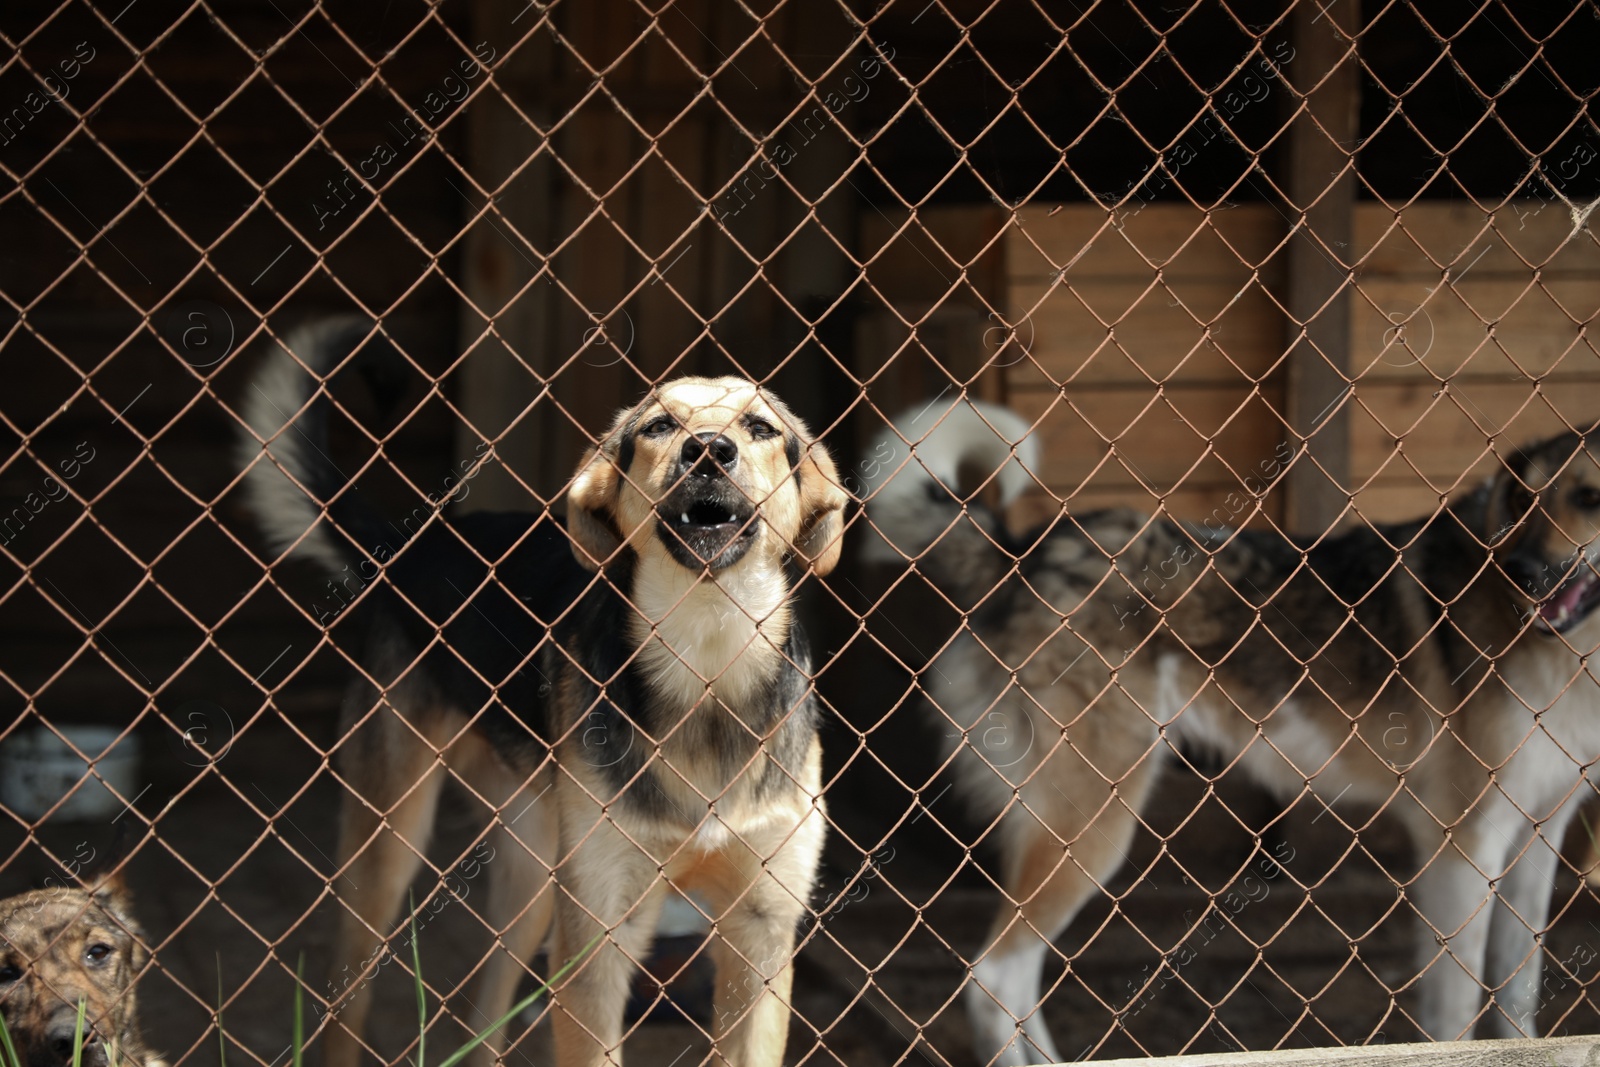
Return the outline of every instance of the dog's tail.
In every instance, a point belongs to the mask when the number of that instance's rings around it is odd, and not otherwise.
[[[970,603],[984,596],[1000,579],[1012,560],[1001,515],[974,496],[965,500],[957,494],[961,471],[974,471],[985,485],[996,484],[1002,509],[1036,481],[1031,471],[1038,463],[1039,447],[1029,422],[1009,409],[982,401],[962,400],[941,410],[930,405],[915,413],[906,411],[878,435],[860,467],[867,484],[866,513],[879,536],[869,536],[864,558],[872,562],[914,563],[940,587]]]
[[[291,554],[336,573],[363,558],[359,544],[373,544],[381,539],[382,520],[360,497],[328,453],[327,433],[329,399],[326,384],[329,373],[353,353],[373,331],[371,320],[342,316],[301,325],[270,350],[246,390],[241,409],[247,428],[241,432],[236,455],[246,470],[243,490],[269,547],[280,555]]]

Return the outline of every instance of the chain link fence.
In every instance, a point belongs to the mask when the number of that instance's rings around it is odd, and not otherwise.
[[[1012,1063],[1595,1030],[1592,765],[1600,755],[1591,611],[1600,478],[1582,437],[1600,413],[1592,324],[1600,297],[1594,4],[1497,2],[698,2],[180,3],[16,3],[0,13],[0,298],[7,386],[0,400],[1,887],[125,882],[150,960],[132,975],[149,1044],[173,1064],[290,1062],[297,988],[309,1042],[346,1035],[336,1060],[437,1061],[495,1020],[473,992],[496,980],[526,997],[585,945],[522,946],[509,931],[565,891],[636,964],[622,1031],[631,1063],[714,1062],[713,1044],[775,996],[789,1017],[787,1063]],[[475,585],[430,616],[428,641],[373,667],[399,580],[338,508],[359,497],[398,560],[423,531],[568,514],[575,475],[624,409],[688,374],[755,381],[807,423],[849,497],[840,566],[789,570],[818,710],[826,829],[791,951],[727,961],[732,911],[688,889],[655,895],[654,943],[571,889],[585,843],[542,853],[517,820],[585,778],[556,755],[596,746],[582,722],[540,760],[509,759],[479,709],[548,695],[484,673],[459,635],[486,595],[544,595],[511,567],[530,534],[476,558]],[[266,548],[236,452],[264,364],[300,323],[347,315],[374,325],[268,433],[281,451],[315,439],[339,479],[316,513],[369,556],[318,569]],[[461,697],[473,730],[408,735],[403,754],[361,740],[401,713],[426,655],[454,656],[488,696]],[[561,982],[490,1043],[509,1062],[546,1062]],[[405,842],[390,867],[353,864],[338,827],[355,810]],[[658,631],[621,556],[597,578]],[[369,924],[371,893],[409,899],[409,917]],[[435,826],[403,824],[414,801],[443,787]],[[526,891],[511,912],[485,903],[497,876]],[[367,927],[358,957],[339,929]]]

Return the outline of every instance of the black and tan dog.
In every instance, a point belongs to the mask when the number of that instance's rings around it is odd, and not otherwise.
[[[36,890],[0,901],[0,1010],[19,1058],[26,1067],[68,1067],[72,1064],[80,1001],[84,1007],[84,1031],[80,1062],[87,1067],[165,1067],[164,1063],[146,1048],[137,1022],[135,981],[150,958],[139,929],[131,916],[121,882],[109,881],[96,888],[58,887]]]
[[[1496,1036],[1534,1033],[1545,928],[1563,834],[1591,787],[1584,772],[1600,758],[1600,688],[1584,663],[1600,642],[1600,444],[1570,433],[1507,456],[1497,477],[1423,520],[1354,530],[1304,545],[1276,533],[1172,522],[1122,509],[1064,516],[1053,526],[1017,538],[975,500],[965,506],[950,491],[964,462],[993,474],[1006,497],[1029,485],[1038,459],[1029,423],[1001,407],[963,404],[904,420],[877,442],[868,515],[894,546],[874,542],[879,557],[916,564],[968,614],[966,629],[926,677],[969,796],[998,826],[1005,899],[965,992],[981,1059],[996,1064],[1059,1061],[1040,1011],[1041,971],[1054,939],[1120,866],[1169,745],[1213,751],[1225,767],[1321,812],[1388,811],[1409,829],[1420,871],[1391,872],[1418,922],[1419,1027],[1435,1040],[1468,1036],[1481,1019]]]
[[[352,792],[344,805],[339,890],[346,905],[336,942],[336,989],[361,980],[418,870],[444,779],[455,777],[497,811],[487,914],[502,947],[484,967],[474,1004],[481,1025],[501,1015],[554,916],[551,960],[571,960],[603,930],[606,935],[555,991],[558,1063],[570,1067],[617,1058],[630,973],[647,951],[667,888],[698,888],[713,907],[719,1055],[730,1064],[777,1065],[784,1055],[794,933],[812,890],[824,829],[816,714],[806,643],[790,612],[796,576],[827,573],[839,558],[844,494],[825,450],[778,400],[744,379],[671,380],[619,418],[573,479],[566,525],[544,514],[434,515],[409,539],[367,507],[326,455],[327,394],[317,385],[368,331],[344,321],[305,329],[271,353],[247,396],[246,480],[253,508],[275,550],[307,556],[360,591],[329,631],[363,673],[347,700],[340,768]],[[328,1067],[353,1067],[371,994],[364,981],[348,991],[325,1043]]]

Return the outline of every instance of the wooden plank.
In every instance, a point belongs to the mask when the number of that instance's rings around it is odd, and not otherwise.
[[[553,212],[549,189],[550,165],[545,157],[527,163],[542,146],[544,138],[490,89],[480,95],[468,113],[467,166],[479,186],[490,192],[489,211],[470,228],[464,244],[462,284],[468,303],[461,313],[460,342],[463,353],[458,402],[467,421],[457,429],[457,462],[472,461],[486,454],[482,442],[493,440],[495,461],[484,465],[470,492],[457,506],[463,511],[521,509],[531,506],[523,482],[549,500],[570,476],[571,464],[554,419],[521,416],[540,391],[538,376],[554,369],[547,333],[555,312],[551,285],[527,284],[544,266]],[[496,84],[537,77],[554,63],[546,34],[535,34],[488,76]],[[513,40],[518,37],[503,6],[479,0],[472,7],[474,40]],[[537,100],[520,102],[538,123],[547,117]],[[479,211],[484,201],[473,196],[469,212]],[[527,168],[517,181],[508,180],[524,164]]]
[[[1247,280],[1252,270],[1260,267],[1274,280],[1282,277],[1281,261],[1273,257],[1282,242],[1285,226],[1282,214],[1269,204],[1253,204],[1206,212],[1186,204],[1151,204],[1136,212],[1114,213],[1094,204],[1040,205],[1019,210],[1006,242],[1006,273],[1010,281],[1047,279],[1063,272],[1068,279],[1150,279],[1158,269],[1166,276],[1203,279],[1221,270],[1228,279]]]
[[[1287,303],[1292,320],[1286,389],[1287,415],[1291,431],[1306,442],[1307,455],[1291,470],[1285,520],[1291,531],[1314,535],[1336,526],[1347,503],[1350,451],[1347,415],[1339,400],[1347,388],[1350,340],[1348,267],[1342,259],[1352,242],[1355,187],[1353,151],[1359,137],[1359,85],[1354,36],[1360,27],[1359,0],[1330,0],[1326,3],[1297,5],[1293,14],[1295,59],[1281,77],[1305,106],[1291,129],[1288,185],[1291,211],[1299,213],[1299,229],[1289,244]]]
[[[1591,374],[1598,365],[1596,343],[1586,328],[1600,310],[1600,271],[1587,276],[1534,280],[1531,270],[1494,275],[1481,270],[1447,286],[1420,276],[1369,275],[1361,279],[1351,303],[1352,373],[1363,382],[1388,379],[1436,380],[1459,376],[1526,380],[1528,376]]]
[[[1409,463],[1432,478],[1453,480],[1463,472],[1477,469],[1491,436],[1502,452],[1578,427],[1588,427],[1600,414],[1600,378],[1592,375],[1546,383],[1536,391],[1524,382],[1471,380],[1452,383],[1445,390],[1419,383],[1382,383],[1358,386],[1351,404],[1353,467],[1358,483],[1378,474],[1398,478]]]
[[[1258,283],[1225,277],[1220,269],[1194,278],[1165,276],[1162,283],[1120,280],[1015,281],[1010,295],[1011,318],[1023,325],[1010,379],[1013,388],[1040,387],[1066,381],[1075,384],[1180,380],[1185,383],[1234,382],[1265,377],[1282,361],[1285,318],[1270,294]]]
[[[707,336],[676,369],[678,373],[731,374],[765,380],[785,352],[777,342],[794,323],[777,296],[783,285],[770,273],[752,283],[752,256],[763,257],[791,233],[793,198],[769,164],[765,179],[752,133],[759,139],[762,119],[743,107],[748,98],[794,101],[794,86],[787,70],[778,64],[759,61],[764,49],[740,52],[757,25],[748,9],[707,0],[696,0],[696,6],[663,8],[659,19],[677,24],[699,71],[721,70],[714,78],[713,94],[730,92],[735,120],[731,122],[710,108],[694,108],[684,116],[711,129],[707,154],[708,188],[717,188],[720,181],[735,179],[729,189],[716,198],[701,231],[708,237],[704,297],[695,308],[707,322]],[[798,178],[797,166],[818,165],[833,131],[798,133],[794,123],[773,130],[764,147],[770,154],[782,143],[799,152],[795,162],[783,168],[791,180]],[[675,284],[677,267],[662,266],[672,272],[656,287]],[[650,202],[638,205],[643,214],[655,209]],[[799,404],[808,399],[790,392]],[[689,255],[699,256],[699,241]]]
[[[582,450],[601,438],[619,407],[634,403],[649,384],[664,376],[694,369],[680,365],[669,373],[671,360],[682,352],[683,338],[699,331],[676,317],[661,322],[663,302],[645,306],[624,299],[652,267],[632,246],[640,234],[656,254],[665,250],[666,238],[644,222],[653,210],[667,217],[697,215],[700,205],[683,199],[671,205],[648,202],[661,176],[659,169],[628,175],[653,144],[602,95],[587,99],[563,125],[557,137],[564,173],[556,179],[560,219],[553,236],[566,244],[553,262],[562,288],[557,298],[550,348],[561,369],[550,381],[551,403],[538,416],[558,424],[573,466]],[[641,29],[632,12],[611,0],[564,9],[562,30],[570,47],[607,79],[667,77],[663,92],[674,93],[681,87],[681,73],[666,74],[672,64],[612,65],[635,46]],[[693,298],[699,263],[679,263],[668,278]],[[713,46],[706,41],[696,61],[705,64]],[[689,147],[697,144],[690,130],[683,133]]]
[[[1600,1053],[1600,1041],[1591,1036],[1425,1043],[1189,1055],[1162,1058],[1159,1062],[1167,1067],[1319,1067],[1336,1064],[1352,1067],[1548,1067],[1592,1063]],[[1151,1060],[1144,1058],[1097,1061],[1101,1067],[1149,1067]]]
[[[1362,274],[1430,274],[1436,282],[1443,267],[1453,265],[1457,273],[1475,261],[1472,271],[1510,272],[1528,276],[1536,268],[1547,276],[1553,272],[1600,273],[1600,244],[1593,238],[1593,220],[1575,234],[1570,210],[1558,201],[1519,198],[1491,214],[1467,202],[1427,202],[1408,205],[1399,211],[1376,203],[1358,204],[1352,251]]]
[[[1024,388],[1053,381],[1100,382],[1162,378],[1198,343],[1200,347],[1178,373],[1203,379],[1230,371],[1225,355],[1250,374],[1282,353],[1282,337],[1269,341],[1274,324],[1251,322],[1252,314],[1285,321],[1270,293],[1282,283],[1282,256],[1266,260],[1283,236],[1283,217],[1264,204],[1205,215],[1188,205],[1150,205],[1116,230],[1104,208],[1072,203],[1019,212],[1019,225],[1007,236],[1008,318],[1017,323],[1032,360],[1018,361],[1012,374]],[[1579,332],[1600,310],[1600,243],[1585,234],[1569,241],[1570,215],[1534,200],[1509,205],[1510,218],[1526,228],[1509,227],[1503,210],[1494,229],[1483,211],[1455,203],[1423,203],[1407,208],[1398,227],[1392,210],[1381,204],[1356,205],[1355,244],[1362,259],[1350,305],[1352,374],[1364,378],[1444,377],[1455,374],[1543,374],[1577,367],[1596,350]],[[1239,291],[1239,305],[1229,308],[1215,346],[1205,344],[1201,323]],[[1111,332],[1110,322],[1132,361],[1106,343]],[[1263,261],[1259,284],[1251,285],[1247,263]],[[1542,264],[1537,277],[1528,263]]]
[[[1282,353],[1283,319],[1267,289],[1281,283],[1281,258],[1271,258],[1284,232],[1281,216],[1266,204],[1206,213],[1186,205],[1158,205],[1114,218],[1099,206],[1077,204],[1022,211],[1007,243],[1008,317],[1016,323],[1027,358],[1017,360],[1008,372],[1008,388],[1022,389],[1069,381],[1079,384],[1146,383],[1176,375],[1186,382],[1225,382],[1266,374]]]
[[[553,356],[562,366],[551,382],[551,392],[560,410],[546,408],[540,416],[562,424],[564,438],[575,440],[580,451],[601,439],[619,405],[635,399],[647,382],[632,366],[646,357],[642,343],[627,360],[617,361],[613,352],[595,344],[601,332],[621,327],[616,323],[622,293],[645,269],[616,228],[627,224],[630,195],[638,195],[634,183],[612,192],[643,149],[631,125],[604,98],[591,98],[566,122],[557,138],[561,157],[575,177],[561,180],[560,221],[554,236],[566,240],[576,227],[582,227],[555,259],[555,270],[566,288],[557,299]],[[564,31],[573,48],[598,70],[613,61],[633,40],[636,30],[613,2],[603,2],[566,9]],[[598,199],[603,213],[594,216]]]
[[[709,253],[716,225],[704,214],[697,226],[685,190],[658,160],[648,160],[635,180],[640,185],[639,196],[630,198],[628,227],[650,260],[640,265],[641,272],[654,274],[607,324],[607,335],[613,346],[608,358],[632,364],[644,379],[654,380],[699,369],[688,365],[673,366],[695,347],[704,327],[691,309],[711,307]],[[704,123],[684,122],[657,146],[679,172],[697,179],[703,170],[708,134]]]
[[[1377,481],[1356,492],[1354,506],[1360,521],[1370,523],[1403,523],[1433,514],[1445,500],[1476,488],[1495,468],[1490,459],[1462,479],[1455,493],[1433,488],[1422,478]],[[1106,487],[1091,486],[1070,494],[1034,490],[1015,501],[1007,513],[1007,524],[1015,532],[1025,532],[1064,514],[1081,516],[1106,507],[1128,507],[1143,513],[1154,513],[1159,502],[1138,486]],[[1253,497],[1241,492],[1238,484],[1213,483],[1192,485],[1187,483],[1164,499],[1164,513],[1173,518],[1199,522],[1209,518],[1220,524],[1262,527],[1275,515],[1281,493],[1268,494],[1258,514]]]
[[[1449,499],[1469,491],[1481,482],[1481,477],[1463,478],[1459,492],[1451,493],[1432,489],[1424,479],[1415,476],[1405,481],[1380,481],[1359,489],[1355,494],[1353,507],[1360,521],[1366,523],[1402,523],[1425,517],[1434,513]]]
[[[1281,446],[1272,429],[1278,424],[1261,399],[1247,401],[1244,390],[1169,385],[1158,400],[1154,388],[1073,390],[1070,404],[1054,393],[1032,390],[1012,394],[1010,405],[1038,423],[1046,458],[1040,477],[1076,511],[1118,504],[1151,511],[1165,491],[1169,513],[1193,519],[1212,512],[1228,493],[1263,487],[1258,473]],[[1352,401],[1352,466],[1361,516],[1374,521],[1400,521],[1432,512],[1441,496],[1468,491],[1499,467],[1488,441],[1501,453],[1587,423],[1600,414],[1600,378],[1561,380],[1535,397],[1525,382],[1455,382],[1442,397],[1417,384],[1379,383],[1359,385]],[[1037,499],[1019,502],[1020,514],[1031,522],[1053,513],[1056,507],[1042,492]],[[1180,412],[1205,433],[1215,432],[1216,457],[1195,461],[1206,445],[1201,436],[1175,420]],[[1267,514],[1278,515],[1277,494],[1267,494]],[[1246,409],[1220,431],[1216,430],[1243,402]]]
[[[850,339],[855,317],[840,308],[824,315],[858,279],[857,265],[845,249],[858,231],[864,201],[851,190],[821,195],[855,164],[858,150],[844,132],[848,119],[842,115],[829,131],[806,145],[787,167],[789,178],[801,195],[777,189],[781,210],[775,219],[779,244],[788,233],[793,235],[777,264],[776,288],[812,325],[813,341],[806,343],[789,361],[773,384],[793,409],[807,413],[816,429],[838,420],[854,399],[840,384],[859,369]],[[844,20],[821,19],[801,8],[782,8],[776,20],[777,46],[790,55],[814,57],[838,55],[848,47]],[[776,341],[799,337],[806,328],[785,308],[779,308],[777,293],[767,292],[766,299],[775,310],[778,325],[767,334]],[[767,92],[797,104],[804,92],[787,70],[772,64],[775,85]],[[824,77],[817,91],[824,98],[855,66]],[[774,360],[790,357],[790,344],[769,344]],[[847,432],[831,437],[835,449],[855,447]],[[850,369],[841,373],[838,363]]]
[[[1009,397],[1011,407],[1035,422],[1046,460],[1041,476],[1057,491],[1094,487],[1104,488],[1141,487],[1148,507],[1153,504],[1150,494],[1203,484],[1239,484],[1239,479],[1260,469],[1282,445],[1281,421],[1270,408],[1282,400],[1270,392],[1253,394],[1247,387],[1185,386],[1070,390],[1065,398],[1057,392],[1019,391]]]
[[[1512,375],[1570,371],[1586,363],[1595,350],[1581,336],[1581,325],[1592,320],[1600,306],[1595,283],[1600,276],[1600,247],[1586,231],[1574,237],[1569,211],[1534,200],[1515,202],[1494,216],[1468,204],[1416,204],[1398,217],[1382,205],[1365,205],[1358,211],[1355,244],[1361,260],[1353,317],[1357,371],[1368,377],[1445,377],[1455,374]]]
[[[1350,411],[1351,476],[1364,517],[1386,522],[1413,518],[1435,509],[1441,494],[1472,487],[1496,464],[1484,451],[1487,437],[1500,433],[1504,448],[1542,438],[1600,415],[1600,395],[1593,384],[1596,348],[1583,329],[1600,307],[1600,245],[1587,236],[1563,245],[1571,220],[1563,213],[1516,205],[1526,229],[1482,230],[1483,213],[1454,204],[1420,204],[1406,210],[1404,231],[1392,229],[1393,212],[1379,203],[1356,210],[1357,242],[1366,257],[1349,313],[1356,385]],[[1047,480],[1075,512],[1116,502],[1149,511],[1156,500],[1121,463],[1084,478],[1111,449],[1091,425],[1114,437],[1156,392],[1152,379],[1165,379],[1169,395],[1212,422],[1244,395],[1244,372],[1260,374],[1279,354],[1270,323],[1283,315],[1259,286],[1229,308],[1223,297],[1235,276],[1249,276],[1225,245],[1184,244],[1204,217],[1186,205],[1152,205],[1118,231],[1105,226],[1107,212],[1090,205],[1066,205],[1025,214],[1007,241],[1010,316],[1032,327],[1027,356],[1005,370],[1012,403],[1037,416],[1056,398],[1060,381],[1084,415],[1061,403],[1044,420]],[[1145,417],[1119,447],[1168,497],[1174,513],[1205,512],[1210,501],[1238,487],[1213,459],[1170,488],[1204,446],[1164,408],[1167,426]],[[1282,232],[1282,219],[1263,209],[1213,214],[1213,219],[1234,227],[1247,254],[1264,255]],[[1260,430],[1255,440],[1217,442],[1227,459],[1270,456],[1275,442]],[[1054,513],[1058,505],[1042,494],[1017,506],[1028,520]],[[1222,332],[1206,345],[1201,320],[1223,306]],[[1156,272],[1134,248],[1165,264],[1161,288],[1145,292]],[[1534,397],[1535,383],[1522,372],[1541,377],[1556,408]],[[1440,262],[1453,263],[1452,284],[1440,286],[1441,271],[1417,243]],[[1430,408],[1443,378],[1451,379],[1445,407]],[[1183,390],[1229,386],[1201,402]],[[1547,264],[1538,276],[1512,253]],[[1272,411],[1250,416],[1264,427],[1277,424]],[[1492,237],[1501,242],[1463,274]],[[1076,256],[1078,260],[1057,280],[1049,273]],[[1278,396],[1276,378],[1268,376],[1268,396]]]

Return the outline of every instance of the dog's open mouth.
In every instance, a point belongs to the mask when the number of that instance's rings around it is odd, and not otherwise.
[[[727,567],[742,556],[760,525],[753,508],[736,491],[721,490],[706,494],[677,493],[657,506],[658,530],[675,557],[687,567]]]
[[[1586,562],[1580,561],[1575,575],[1556,589],[1539,605],[1536,617],[1536,624],[1551,633],[1563,633],[1585,619],[1600,603],[1600,577]]]
[[[676,517],[671,519],[672,524],[681,530],[702,530],[726,526],[737,526],[743,524],[743,520],[733,509],[714,501],[698,501],[681,509]]]

